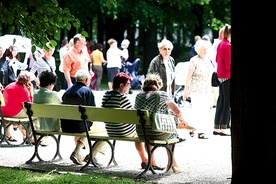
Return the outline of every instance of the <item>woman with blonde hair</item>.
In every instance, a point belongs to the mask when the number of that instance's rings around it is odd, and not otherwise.
[[[209,116],[210,112],[210,108],[212,100],[212,93],[211,78],[214,68],[208,56],[208,49],[210,49],[210,42],[203,40],[198,40],[195,45],[195,49],[197,53],[197,55],[191,58],[184,90],[183,99],[184,100],[191,96],[192,102],[191,100],[192,108],[193,123],[198,129],[198,139],[208,139],[205,133],[208,129],[208,122],[206,122]],[[190,132],[190,135],[193,136],[193,132]]]
[[[155,112],[162,112],[166,114],[174,114],[178,119],[177,123],[179,129],[189,129],[188,123],[184,119],[183,115],[177,104],[173,101],[165,91],[159,91],[163,86],[162,80],[158,74],[147,74],[146,78],[143,83],[142,88],[143,91],[136,96],[134,109],[144,109],[149,111],[152,118]],[[157,132],[152,130],[152,127],[146,126],[146,134],[148,139],[155,139],[164,140],[178,137],[177,133]],[[137,125],[136,128],[137,133],[140,139],[144,139],[142,128],[140,125]],[[175,159],[173,161],[173,166],[176,172],[180,173],[184,171],[178,166],[178,165]],[[169,172],[174,172],[174,170],[170,168]],[[159,96],[159,100],[157,100]]]
[[[122,66],[121,65],[121,56],[123,56],[123,51],[118,48],[118,42],[114,39],[112,38],[107,41],[110,47],[107,51],[106,55],[107,61],[107,67],[106,65],[108,76],[108,84],[109,90],[112,90],[113,83],[113,79],[115,75],[119,73]]]

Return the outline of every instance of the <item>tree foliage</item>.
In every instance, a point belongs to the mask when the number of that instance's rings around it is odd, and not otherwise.
[[[60,29],[65,29],[70,30],[72,26],[76,27],[80,27],[80,22],[75,16],[71,14],[68,8],[61,9],[56,0],[23,0],[25,1],[17,0],[11,0],[0,3],[0,7],[1,11],[0,18],[1,18],[3,27],[9,29],[9,33],[12,34],[15,32],[19,32],[20,34],[27,37],[31,39],[33,44],[39,47],[43,47],[46,43],[50,41],[54,44],[53,40],[60,40]]]
[[[134,1],[116,0],[85,0],[81,1],[67,0],[11,0],[0,3],[0,7],[2,11],[0,15],[3,25],[8,28],[10,33],[17,31],[22,35],[31,38],[34,43],[38,46],[44,45],[50,40],[60,40],[60,30],[63,29],[69,30],[73,27],[77,28],[81,28],[81,22],[85,24],[86,20],[91,20],[99,10],[105,18],[111,18],[115,20],[126,17],[131,18],[131,22],[129,26],[135,26],[139,21],[139,26],[146,31],[152,23],[156,23],[160,26],[164,26],[170,29],[173,24],[184,26],[189,30],[190,27],[192,30],[195,24],[201,24],[201,22],[197,23],[198,19],[194,14],[193,7],[196,5],[204,6],[204,23],[206,27],[210,26],[212,29],[217,30],[225,23],[225,17],[229,17],[230,7],[229,9],[230,0],[223,1],[199,0],[186,1],[178,0],[173,0],[169,1],[165,0],[138,0]]]
[[[33,44],[39,47],[44,46],[47,42],[55,40],[57,42],[61,41],[60,36],[70,37],[77,32],[87,31],[89,38],[100,38],[101,43],[111,36],[121,40],[124,36],[125,31],[132,34],[131,43],[137,42],[141,42],[147,38],[147,45],[152,45],[146,49],[138,48],[145,55],[152,49],[156,48],[156,42],[165,37],[172,40],[175,43],[184,45],[191,40],[195,34],[202,34],[205,29],[216,31],[226,23],[230,23],[230,0],[221,1],[219,0],[192,0],[188,1],[178,0],[134,0],[84,0],[80,1],[70,0],[9,0],[0,3],[1,12],[0,14],[2,22],[2,30],[9,30],[9,34],[16,33],[31,38]],[[135,32],[139,28],[139,38],[134,38]],[[153,56],[150,53],[146,60]],[[102,27],[99,31],[98,24]],[[133,44],[130,49],[134,48]]]

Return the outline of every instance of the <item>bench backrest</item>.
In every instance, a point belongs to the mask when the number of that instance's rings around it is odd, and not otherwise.
[[[30,105],[30,110],[31,110],[33,114],[32,115],[33,117],[52,118],[63,119],[82,120],[81,118],[81,114],[79,111],[79,106],[77,105],[73,105],[55,104],[45,104],[27,103],[25,101],[24,106],[26,111],[27,110],[26,105]]]
[[[139,119],[140,121],[140,117],[136,109],[129,109],[111,108],[95,107],[87,106],[83,106],[85,109],[85,116],[86,114],[88,120],[91,121],[109,122],[116,123],[136,124],[140,124]],[[148,111],[144,110],[140,112],[144,113],[143,114],[143,118],[145,121],[145,125],[150,125],[151,123]]]
[[[27,110],[26,105],[30,106],[30,110],[33,112],[32,117],[54,118],[63,119],[78,120],[82,120],[82,115],[80,109],[84,110],[84,113],[86,117],[86,120],[93,121],[106,122],[119,123],[136,124],[140,124],[140,117],[136,109],[128,109],[112,108],[108,108],[88,106],[69,105],[61,104],[46,104],[26,103],[25,101],[24,106]],[[143,118],[145,121],[145,125],[150,125],[151,123],[148,111],[144,110],[140,112],[143,112]]]

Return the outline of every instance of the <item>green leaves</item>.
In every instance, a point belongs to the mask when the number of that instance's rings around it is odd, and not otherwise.
[[[1,14],[0,16],[2,23],[7,25],[10,34],[14,34],[16,31],[27,37],[31,39],[33,44],[41,48],[46,45],[46,43],[50,41],[52,43],[60,39],[60,30],[65,28],[69,31],[72,27],[72,25],[77,28],[81,27],[80,26],[80,21],[73,16],[68,9],[63,9],[58,6],[57,0],[47,0],[49,1],[41,0],[26,0],[22,1],[18,1],[14,2],[14,6],[10,5],[10,3],[0,3]]]
[[[56,47],[57,46],[57,42],[53,40],[50,40],[50,41],[46,43],[46,47],[43,48],[48,51]]]
[[[88,37],[88,33],[86,31],[82,31],[81,34],[81,38]]]
[[[117,6],[117,1],[115,0],[107,0],[106,2],[106,6],[109,8],[115,7],[116,9],[118,5]]]

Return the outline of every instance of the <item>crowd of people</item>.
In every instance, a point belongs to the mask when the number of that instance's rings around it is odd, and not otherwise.
[[[102,90],[100,86],[103,73],[103,65],[106,65],[108,77],[108,90],[104,93],[101,106],[108,108],[120,108],[127,109],[132,108],[149,110],[151,117],[155,112],[160,111],[175,115],[178,129],[187,129],[193,138],[195,129],[191,128],[190,124],[195,127],[198,132],[198,139],[209,139],[206,134],[207,126],[205,121],[211,106],[216,106],[213,135],[230,136],[230,86],[231,42],[231,27],[227,23],[219,32],[219,37],[213,46],[208,36],[196,36],[196,41],[193,47],[195,53],[191,58],[182,99],[191,98],[193,121],[188,123],[184,118],[181,110],[172,98],[175,91],[175,60],[171,55],[173,48],[173,43],[165,38],[157,45],[159,52],[150,62],[146,77],[142,83],[141,90],[135,98],[135,104],[131,104],[127,95],[131,87],[131,77],[123,69],[124,63],[129,57],[127,48],[130,42],[126,39],[122,41],[120,49],[116,40],[112,37],[107,41],[109,48],[106,53],[106,60],[103,53],[103,44],[97,43],[94,50],[87,46],[87,40],[80,34],[76,34],[69,42],[66,38],[62,42],[62,46],[59,51],[60,57],[60,64],[58,68],[62,75],[60,79],[62,92],[62,96],[58,95],[58,90],[54,90],[58,80],[56,62],[54,57],[55,47],[42,48],[42,54],[30,68],[25,62],[20,62],[16,47],[10,47],[8,53],[0,45],[0,64],[1,70],[0,74],[2,91],[5,104],[2,108],[3,116],[16,117],[27,117],[22,105],[24,101],[39,103],[70,104],[96,106],[93,90]],[[39,118],[36,123],[36,128],[52,131],[57,130],[80,133],[85,132],[81,122],[75,121],[61,120],[45,118]],[[122,137],[129,136],[144,139],[141,127],[133,125],[127,126],[105,122],[105,128],[109,136]],[[82,156],[83,149],[87,149],[86,139],[75,137],[75,148],[70,157],[73,163],[80,165],[91,155]],[[146,127],[147,134],[150,138],[163,140],[174,137],[181,139],[177,133],[155,133],[150,127]],[[135,147],[141,159],[141,167],[146,169],[148,160],[145,145],[141,142],[135,142]],[[220,81],[219,94],[215,100],[212,95],[211,76],[216,70]],[[164,170],[165,168],[157,164],[153,153],[152,166],[154,170]],[[170,171],[184,172],[174,158],[173,163],[175,169]],[[6,131],[7,140],[14,141],[11,130]],[[95,89],[91,87],[93,76],[96,76]],[[88,122],[89,129],[93,126],[93,122]],[[26,139],[26,132],[22,132],[22,137]],[[42,139],[41,146],[47,146]],[[156,101],[158,95],[160,101]]]

